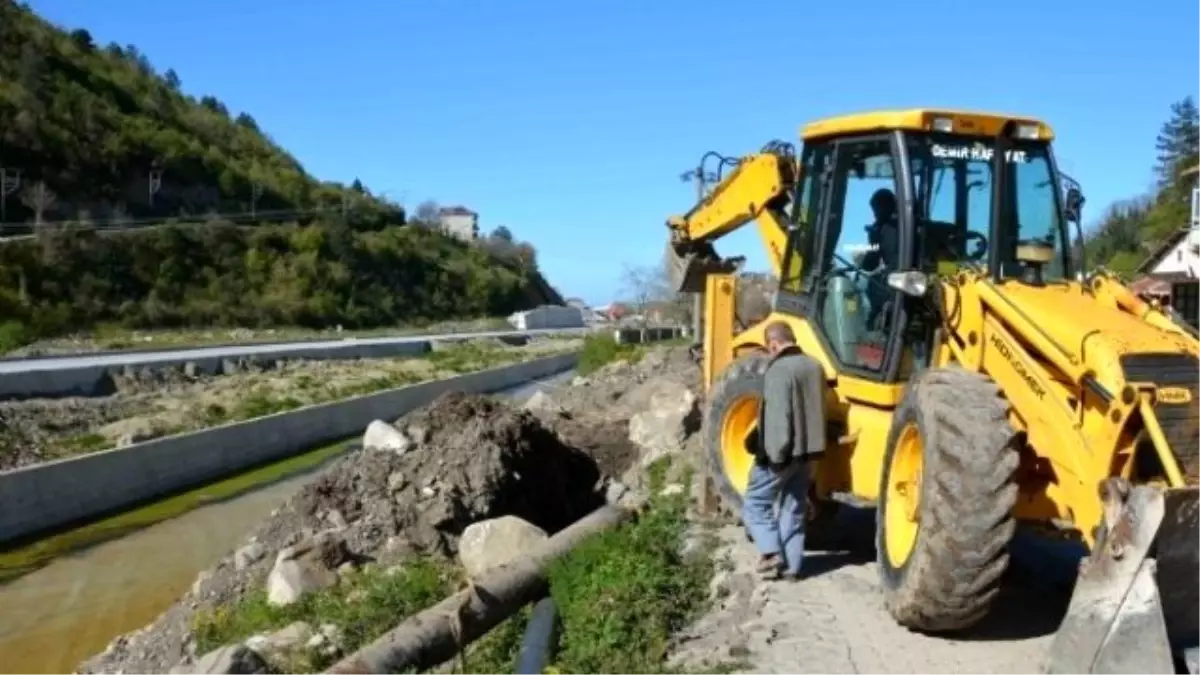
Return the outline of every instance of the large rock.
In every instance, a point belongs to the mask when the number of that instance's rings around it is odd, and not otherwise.
[[[323,532],[280,551],[267,580],[267,599],[270,604],[278,606],[287,605],[295,602],[306,593],[332,586],[338,582],[337,568],[351,558],[342,538],[330,532]]]
[[[370,423],[365,431],[362,442],[364,449],[369,450],[385,450],[403,454],[412,448],[413,442],[399,430],[387,422],[380,420],[375,420]]]
[[[190,668],[190,672],[200,674],[240,674],[263,673],[269,672],[268,666],[256,652],[241,644],[222,646],[200,657],[194,665]]]
[[[273,633],[252,636],[246,640],[244,644],[258,654],[269,660],[275,657],[292,652],[305,646],[313,637],[315,632],[309,624],[302,621],[296,621]]]
[[[464,530],[459,543],[459,558],[469,576],[477,577],[489,570],[511,561],[521,556],[532,547],[548,538],[547,533],[533,524],[514,516],[502,517],[473,523]]]
[[[652,390],[643,392],[646,406],[629,419],[629,440],[642,451],[639,464],[644,467],[665,456],[680,454],[687,439],[699,427],[700,415],[695,394],[686,386],[681,383],[669,380],[657,380],[644,385]]]
[[[565,411],[562,405],[556,402],[547,394],[543,390],[538,390],[524,403],[523,408],[532,412],[545,412],[555,414],[561,414]]]

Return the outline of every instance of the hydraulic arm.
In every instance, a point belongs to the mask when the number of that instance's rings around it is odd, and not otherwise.
[[[777,276],[782,266],[788,230],[788,217],[786,209],[791,202],[798,175],[798,168],[793,145],[776,141],[765,146],[760,152],[735,160],[722,158],[722,165],[733,164],[734,168],[727,176],[720,178],[712,191],[685,215],[668,218],[667,225],[670,231],[669,251],[675,260],[673,274],[677,291],[685,292],[703,292],[707,273],[732,271],[736,259],[725,260],[716,254],[713,242],[753,221],[757,221],[760,235],[766,248],[771,269]]]

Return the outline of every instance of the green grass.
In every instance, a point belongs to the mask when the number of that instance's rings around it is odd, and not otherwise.
[[[689,527],[686,520],[687,498],[683,495],[655,496],[638,519],[589,540],[548,568],[549,589],[560,611],[560,644],[547,672],[604,672],[655,673],[670,672],[666,662],[671,637],[706,608],[713,563],[708,551],[684,559],[680,554]],[[241,641],[255,634],[273,631],[299,620],[311,624],[334,623],[344,632],[346,654],[368,643],[407,617],[438,602],[456,590],[463,574],[457,566],[431,559],[419,559],[403,566],[404,573],[392,577],[379,570],[359,572],[338,586],[309,595],[292,607],[277,608],[267,605],[263,592],[258,590],[234,605],[199,613],[193,623],[201,653],[221,645]],[[452,667],[455,672],[486,673],[512,672],[530,613],[528,606],[470,645]],[[302,650],[281,665],[291,672],[313,672],[329,666],[330,658]],[[667,466],[656,465],[649,478],[654,495],[660,492]],[[711,673],[728,669],[720,664]]]
[[[345,581],[334,587],[306,595],[292,605],[277,607],[268,604],[264,590],[256,590],[234,605],[196,613],[193,624],[199,652],[204,653],[222,645],[242,641],[254,634],[271,632],[296,621],[304,621],[317,630],[322,624],[334,624],[342,631],[344,652],[351,653],[389,630],[404,618],[438,602],[454,591],[459,578],[456,570],[432,559],[414,558],[394,570],[370,569],[354,573]],[[287,672],[315,672],[331,665],[334,658],[301,648],[287,662],[279,665]]]
[[[645,352],[639,345],[619,344],[611,334],[602,334],[585,337],[577,368],[578,373],[585,376],[591,374],[605,365],[620,360],[635,363],[641,359]]]
[[[597,334],[585,337],[577,370],[580,375],[589,375],[607,364],[622,360],[632,364],[638,363],[650,350],[689,344],[688,338],[680,338],[643,344],[619,344],[611,333]]]

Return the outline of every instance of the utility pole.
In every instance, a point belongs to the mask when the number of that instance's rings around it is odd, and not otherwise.
[[[153,209],[155,195],[159,192],[162,183],[163,173],[162,169],[151,169],[148,173],[148,196],[149,206]]]
[[[17,192],[20,188],[22,171],[19,169],[12,169],[4,167],[0,167],[0,228],[2,228],[7,221],[6,206],[8,196]]]
[[[702,163],[696,167],[681,174],[680,179],[684,182],[694,182],[696,187],[696,199],[697,205],[705,199],[707,192],[707,186],[717,182],[717,175],[712,172],[705,173]],[[693,292],[692,322],[693,342],[701,341],[703,326],[702,319],[704,303],[704,291]]]
[[[263,191],[262,183],[254,182],[251,187],[251,212],[252,220],[256,220],[256,208],[258,200],[261,196]]]

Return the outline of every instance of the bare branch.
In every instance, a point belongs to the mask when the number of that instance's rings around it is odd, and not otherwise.
[[[57,200],[57,196],[43,182],[39,181],[25,190],[22,195],[22,202],[28,207],[34,211],[35,225],[43,225],[45,213],[53,208]]]

